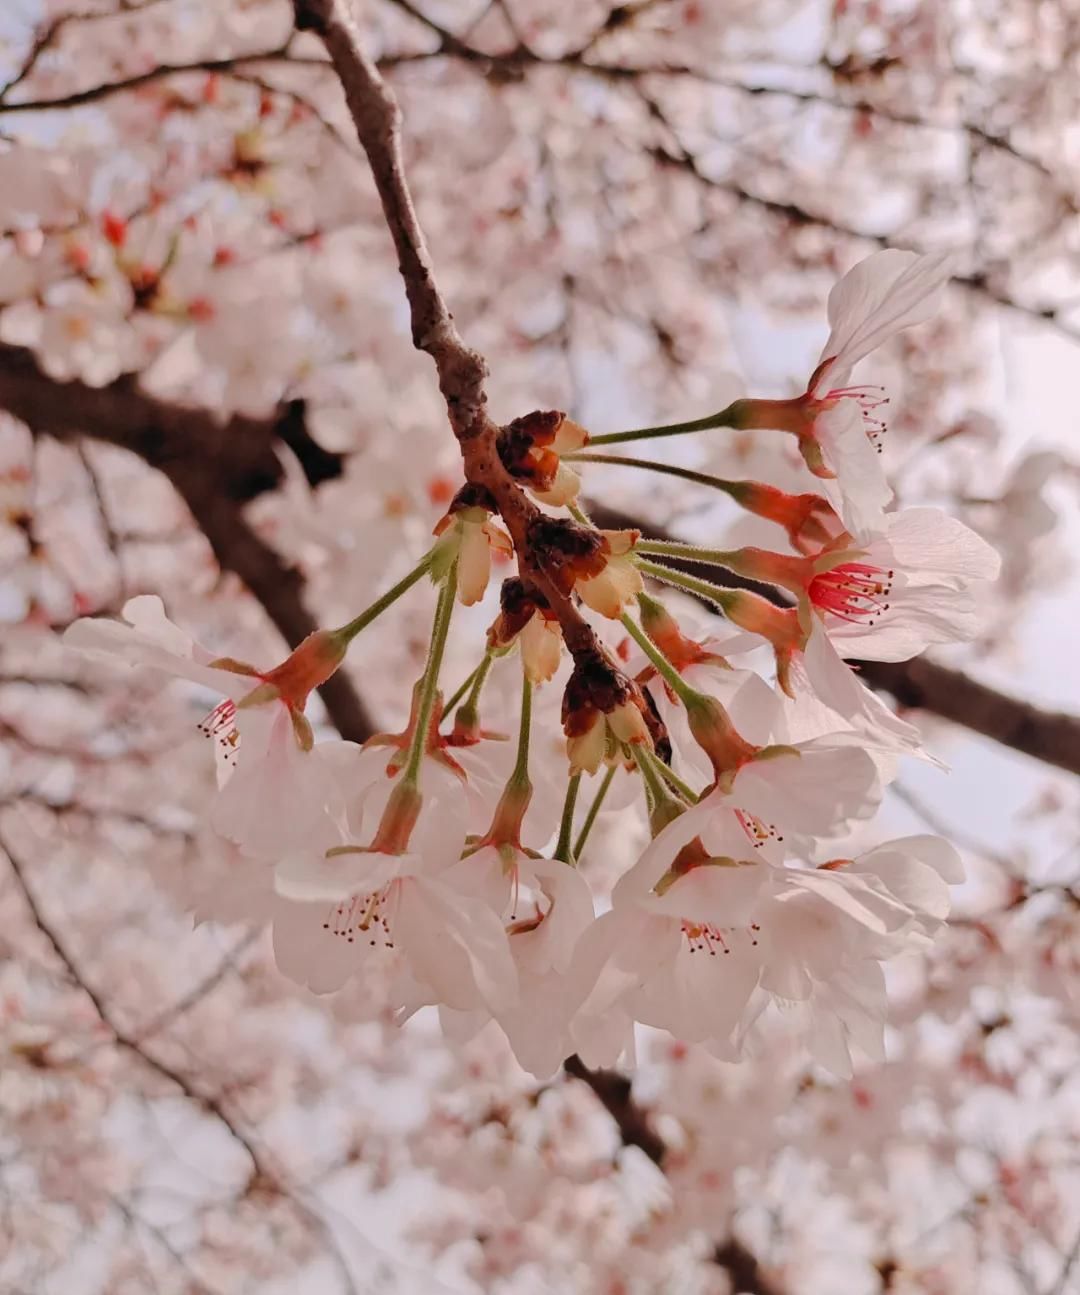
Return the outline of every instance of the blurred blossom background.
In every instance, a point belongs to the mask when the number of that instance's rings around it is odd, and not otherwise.
[[[957,273],[938,318],[901,335],[859,371],[892,391],[884,456],[899,503],[940,505],[996,545],[1004,562],[977,641],[933,656],[986,687],[970,697],[897,699],[950,772],[907,760],[865,840],[936,830],[958,843],[967,869],[950,928],[928,954],[890,966],[889,1060],[835,1080],[780,1031],[738,1066],[646,1031],[632,1088],[525,1076],[495,1033],[454,1050],[423,1011],[402,1030],[390,1022],[377,972],[319,998],[279,974],[243,869],[202,824],[214,772],[194,728],[210,706],[199,689],[77,659],[58,640],[65,625],[150,591],[212,651],[273,663],[313,627],[345,622],[414,565],[462,478],[430,361],[414,351],[393,247],[326,52],[279,0],[5,0],[0,12],[0,1284],[3,1295],[475,1292],[1076,1295],[1080,1288],[1080,797],[1075,776],[1080,729],[1080,432],[1080,5],[1073,0],[577,0],[365,0],[356,7],[365,41],[402,103],[407,170],[446,298],[465,337],[487,357],[494,418],[558,407],[596,433],[704,416],[741,394],[799,395],[826,336],[825,300],[835,279],[876,248],[955,251]],[[366,631],[312,713],[321,735],[400,730],[426,649],[434,593],[421,586]],[[717,547],[776,542],[773,532],[685,480],[594,465],[585,496],[615,515]],[[807,490],[795,443],[766,433],[720,431],[644,444],[643,456]],[[601,815],[582,868],[602,891],[645,837],[645,818],[620,807]],[[496,587],[452,631],[446,675],[465,678],[497,605]],[[515,680],[494,669],[484,721],[513,732]],[[559,746],[557,684],[537,700],[552,716],[538,740]]]

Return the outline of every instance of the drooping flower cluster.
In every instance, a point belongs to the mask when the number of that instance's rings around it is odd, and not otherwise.
[[[922,754],[919,733],[865,688],[845,658],[897,660],[977,632],[979,588],[997,574],[995,553],[961,523],[930,507],[884,512],[891,496],[879,459],[881,397],[848,384],[852,367],[894,331],[927,318],[948,277],[943,258],[888,251],[859,264],[829,296],[831,336],[806,394],[793,402],[742,399],[694,428],[775,428],[792,432],[823,492],[791,496],[766,483],[746,483],[730,497],[783,529],[787,551],[709,549],[594,527],[576,501],[589,438],[554,410],[514,420],[497,442],[504,472],[540,500],[503,529],[493,493],[472,481],[453,494],[432,546],[406,577],[346,626],[312,635],[274,669],[212,655],[166,619],[159,600],[139,596],[124,607],[125,623],[81,619],[66,634],[70,646],[171,672],[222,697],[202,726],[220,758],[209,824],[245,858],[273,916],[275,949],[283,971],[321,993],[338,989],[380,959],[399,1018],[437,1005],[447,1034],[460,1039],[496,1022],[524,1067],[545,1077],[573,1052],[604,1066],[633,1055],[636,1023],[657,1027],[733,1060],[778,1007],[802,1024],[813,1056],[838,1073],[850,1073],[853,1051],[880,1058],[887,1010],[882,963],[931,939],[949,912],[948,885],[961,879],[956,851],[938,838],[918,837],[849,849],[848,837],[865,832],[901,754]],[[317,740],[303,708],[369,623],[425,576],[438,588],[426,665],[413,687],[406,728],[357,744]],[[652,840],[607,893],[595,893],[581,867],[595,821],[635,799],[644,806]],[[483,603],[493,567],[517,547],[518,572],[501,584],[498,613],[477,636],[475,669],[453,696],[441,676],[456,607]],[[502,742],[482,724],[484,690],[491,674],[517,671],[521,698],[516,743]],[[680,588],[721,610],[738,632],[717,640],[645,589],[649,579]],[[772,587],[772,599],[724,583],[725,571]],[[678,425],[594,438],[594,444],[683,431]],[[750,667],[762,645],[771,646],[776,675],[767,679]],[[561,691],[561,706],[533,705]],[[561,718],[565,755],[552,737]]]

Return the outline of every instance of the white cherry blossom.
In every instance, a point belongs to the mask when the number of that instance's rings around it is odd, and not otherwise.
[[[325,765],[326,751],[312,745],[310,726],[303,714],[303,704],[316,676],[329,674],[328,662],[297,663],[296,655],[278,669],[261,674],[252,668],[230,669],[166,616],[160,598],[144,594],[125,602],[122,621],[83,617],[65,630],[64,644],[95,657],[147,667],[199,684],[224,697],[199,728],[213,742],[220,788],[209,813],[213,829],[255,855],[275,857],[326,835],[330,804],[338,805],[336,786]],[[291,661],[300,665],[295,673],[283,675]]]
[[[279,930],[275,920],[275,943],[281,968],[312,986],[338,987],[334,981],[362,972],[364,957],[386,957],[405,966],[419,997],[401,992],[396,1005],[410,1012],[424,1003],[437,1003],[464,1012],[485,1008],[494,1014],[514,1001],[517,989],[516,971],[502,923],[487,903],[453,886],[447,871],[461,849],[453,834],[446,834],[440,850],[430,839],[422,852],[387,853],[376,848],[347,847],[348,852],[321,858],[314,854],[295,855],[277,864],[274,889],[282,899],[304,905],[298,914],[287,914]],[[309,974],[298,965],[293,940],[310,945],[312,933],[318,941],[318,905],[325,939],[317,945]],[[320,967],[321,952],[332,940],[356,952],[355,961],[341,958],[339,950],[328,951],[326,967]]]
[[[477,897],[489,905],[505,925],[511,955],[517,969],[518,992],[514,1002],[496,1017],[522,1067],[542,1079],[555,1073],[573,1048],[569,1032],[570,1000],[567,974],[576,945],[594,918],[593,904],[588,884],[575,868],[559,860],[545,858],[509,845],[499,847],[488,845],[460,860],[446,875],[447,884]],[[489,1017],[477,1012],[468,1023],[458,1022],[452,1027],[458,1038],[481,1027]]]

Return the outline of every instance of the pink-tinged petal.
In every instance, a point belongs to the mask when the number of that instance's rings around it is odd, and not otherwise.
[[[882,851],[851,864],[850,872],[855,875],[863,875],[880,886],[920,918],[929,918],[934,925],[948,918],[951,905],[949,886],[933,868],[914,858]]]
[[[709,821],[709,810],[695,805],[662,829],[631,868],[619,878],[612,890],[612,903],[615,908],[637,904],[647,900],[656,884],[670,867],[678,852],[705,829]]]
[[[940,583],[958,590],[973,581],[992,581],[997,579],[1001,565],[1000,556],[995,549],[962,522],[939,509],[930,507],[904,508],[888,516],[883,540],[879,541],[886,566],[900,568],[920,583]],[[872,556],[878,548],[875,544],[869,549]]]
[[[711,953],[699,947],[694,953],[685,942],[667,968],[643,988],[635,1000],[636,1013],[643,1023],[667,1030],[675,1036],[688,1042],[701,1043],[711,1042],[722,1043],[731,1038],[740,1023],[759,978],[761,966],[757,948],[735,933],[725,948],[718,947]]]
[[[400,896],[393,922],[394,933],[416,977],[429,986],[437,1001],[457,1010],[472,1010],[484,1006],[494,1013],[514,1002],[517,995],[517,975],[501,920],[489,909],[435,882],[415,877],[400,881]]]
[[[828,315],[831,331],[820,358],[836,358],[824,380],[833,388],[844,385],[856,363],[903,329],[927,321],[939,311],[944,290],[951,274],[951,256],[947,253],[919,254],[895,249],[886,249],[873,254],[858,263],[833,286],[828,299]]]
[[[820,488],[841,518],[847,530],[862,543],[883,532],[886,523],[884,509],[894,495],[886,478],[880,455],[867,436],[860,407],[853,399],[843,399],[819,414],[815,421],[815,435],[821,447],[825,463],[836,476],[819,480]]]
[[[915,860],[932,869],[949,885],[960,885],[965,879],[965,872],[960,854],[952,844],[943,838],[927,834],[919,834],[886,842],[857,859],[858,866],[868,865],[884,857],[896,857]]]
[[[870,932],[881,935],[900,929],[910,921],[911,913],[900,897],[893,897],[868,885],[865,879],[848,869],[832,870],[790,870],[789,880],[796,886],[809,891],[833,906],[840,913],[865,927]]]
[[[443,872],[438,873],[440,881],[463,895],[468,895],[485,904],[502,919],[506,919],[511,904],[513,888],[513,878],[498,849],[489,845],[456,861]]]
[[[166,618],[160,598],[144,595],[128,601],[124,609],[125,614],[131,612],[137,623],[129,624],[103,617],[81,618],[68,627],[63,634],[64,645],[101,659],[120,661],[132,667],[139,666],[150,668],[203,685],[219,695],[238,697],[250,691],[256,680],[207,666],[209,654]]]
[[[438,1010],[440,1028],[445,1039],[456,1048],[462,1047],[471,1041],[493,1019],[487,1011],[480,1009],[473,1011],[457,1011],[440,1003]],[[398,1018],[400,1024],[402,1018]]]
[[[240,728],[240,756],[236,770],[220,790],[211,808],[210,821],[215,831],[236,843],[249,854],[272,859],[307,849],[324,850],[328,844],[337,844],[326,811],[329,782],[316,749],[305,753],[297,744],[289,712],[284,705],[275,703],[236,712]]]
[[[820,621],[815,619],[803,658],[806,683],[823,706],[849,724],[870,743],[878,744],[882,749],[915,754],[936,762],[923,752],[919,730],[900,718],[873,692],[863,684],[855,673],[843,660]],[[818,732],[829,731],[826,726]],[[803,695],[797,694],[800,703]]]
[[[274,906],[272,939],[275,961],[280,972],[289,979],[320,995],[340,989],[361,967],[357,948],[327,931],[328,906],[323,903],[295,903],[278,898]]]
[[[986,619],[987,604],[980,605],[972,591],[951,589],[936,585],[914,586],[899,575],[893,582],[888,610],[874,626],[856,623],[834,623],[829,625],[829,635],[842,656],[870,660],[909,660],[931,645],[970,640],[976,636]]]
[[[846,1034],[871,1061],[884,1061],[883,1024],[887,1014],[887,998],[884,974],[879,964],[871,960],[863,960],[850,969],[835,976],[830,984],[828,994],[822,996],[822,1006],[834,1012],[843,1025]]]
[[[513,1012],[500,1018],[499,1023],[520,1066],[541,1082],[552,1078],[561,1068],[563,1061],[576,1049],[569,1030],[565,988],[557,976],[536,977],[523,986],[521,1002]]]
[[[204,662],[209,659],[209,654],[198,646],[195,640],[167,617],[161,598],[155,595],[138,595],[126,601],[121,612],[124,620],[149,642],[155,643],[165,651],[173,655],[199,661],[201,653]]]
[[[328,858],[318,853],[292,855],[278,863],[274,872],[274,889],[282,898],[299,902],[332,902],[379,890],[402,873],[406,864],[406,857],[367,851],[337,855]]]
[[[522,872],[530,873],[550,901],[550,908],[536,930],[511,936],[511,949],[519,966],[540,973],[550,968],[563,974],[568,968],[575,948],[582,935],[594,920],[594,909],[591,891],[586,881],[576,869],[558,860],[538,859],[521,861]]]
[[[794,840],[834,835],[855,821],[872,816],[883,794],[874,760],[864,751],[850,746],[828,746],[805,743],[797,754],[780,754],[764,760],[754,760],[743,767],[735,778],[729,802],[774,827],[780,836]]]
[[[630,991],[647,982],[678,950],[681,938],[679,922],[663,917],[653,917],[639,908],[610,910],[597,919],[583,934],[574,952],[567,978],[572,1002],[580,1004],[579,1011],[583,1017],[602,1017]]]
[[[663,894],[650,896],[648,903],[649,910],[689,922],[713,925],[720,929],[748,926],[767,883],[769,865],[749,859],[730,864],[701,864],[673,882]],[[752,849],[744,837],[743,854],[752,854]]]

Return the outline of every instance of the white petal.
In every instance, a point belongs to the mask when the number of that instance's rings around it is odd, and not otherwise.
[[[861,857],[859,863],[865,863],[882,855],[899,855],[915,859],[933,869],[950,885],[960,885],[965,879],[965,872],[960,854],[951,843],[940,837],[927,834],[918,834],[884,843]]]
[[[909,251],[887,249],[872,254],[857,264],[835,284],[828,297],[828,315],[831,331],[820,358],[835,357],[836,362],[825,377],[831,387],[843,386],[856,363],[899,331],[930,319],[940,308],[942,295],[951,273],[951,256],[947,253],[935,253],[921,256]]]
[[[753,761],[743,767],[735,778],[730,802],[776,827],[779,835],[795,839],[832,836],[857,819],[869,817],[879,804],[882,792],[877,767],[867,752],[848,746],[828,746],[812,741],[801,746],[799,755],[782,754],[770,759]]]
[[[901,719],[873,692],[864,685],[852,669],[846,665],[820,621],[815,617],[803,659],[806,680],[816,697],[827,709],[841,717],[870,742],[878,743],[883,749],[923,754],[919,730]]]
[[[465,606],[473,605],[482,599],[486,591],[490,575],[491,557],[489,541],[482,525],[463,521],[458,561],[458,599]]]
[[[698,923],[709,923],[722,929],[749,925],[755,907],[767,882],[768,864],[748,862],[735,865],[700,865],[675,881],[663,895],[650,897],[649,910]],[[744,853],[751,853],[751,848],[744,838]]]
[[[141,625],[148,626],[147,630],[106,618],[80,618],[67,628],[62,637],[65,645],[99,658],[122,661],[131,666],[145,666],[204,685],[219,695],[239,697],[250,691],[257,680],[210,667],[204,663],[210,659],[208,653],[165,618],[160,598],[147,594],[128,601],[123,611],[133,610]]]
[[[292,855],[279,863],[275,869],[274,884],[276,893],[283,898],[300,902],[331,902],[379,890],[402,872],[404,857],[373,852],[343,854],[327,858],[317,853]]]
[[[304,753],[296,741],[289,712],[283,704],[275,703],[236,712],[240,730],[240,753],[236,770],[219,791],[210,811],[210,822],[216,832],[239,845],[247,854],[272,859],[307,849],[323,850],[330,844],[337,844],[326,810],[328,793],[332,787],[316,749]]]
[[[825,462],[836,478],[819,480],[820,488],[841,517],[846,528],[860,543],[881,533],[885,526],[884,509],[894,495],[886,479],[880,456],[868,438],[859,406],[852,399],[844,399],[820,413],[815,421],[815,434],[820,444]]]
[[[930,507],[912,507],[890,514],[886,521],[885,545],[892,558],[884,565],[899,567],[924,582],[935,581],[959,588],[972,580],[994,581],[1000,572],[1001,560],[996,550],[962,522],[939,509]]]
[[[340,989],[360,967],[356,945],[334,936],[324,926],[328,916],[328,905],[321,903],[294,903],[278,898],[274,910],[272,939],[275,961],[282,975],[320,995]]]
[[[536,931],[511,937],[511,948],[520,967],[522,960],[515,947],[524,942],[532,946],[528,965],[538,972],[549,967],[562,973],[567,970],[578,941],[594,919],[593,899],[588,884],[577,870],[559,860],[524,860],[521,867],[538,881],[551,902],[550,909]]]
[[[394,933],[418,979],[428,984],[438,1001],[458,1010],[472,1010],[484,1005],[494,1012],[512,1003],[517,996],[517,976],[502,923],[487,906],[464,898],[444,885],[426,879],[414,877],[402,880],[400,898],[394,919]]]

